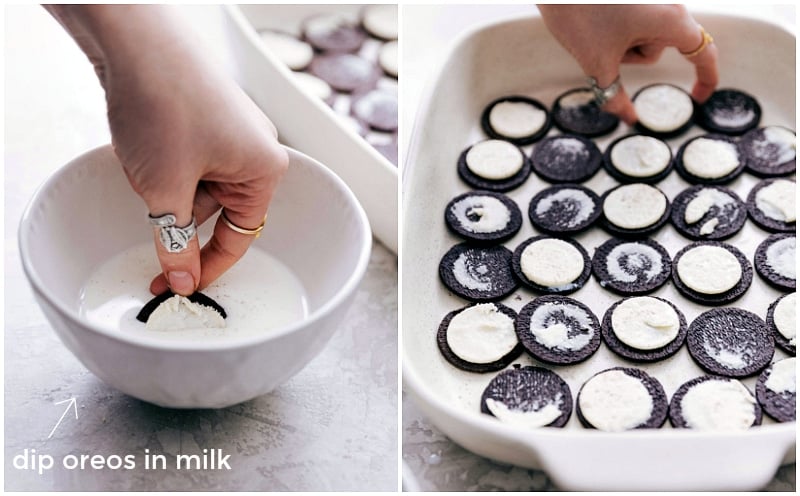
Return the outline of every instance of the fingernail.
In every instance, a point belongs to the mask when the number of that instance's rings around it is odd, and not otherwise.
[[[174,272],[169,272],[168,277],[170,288],[173,292],[183,295],[188,295],[194,292],[194,280],[189,272],[181,271],[172,271]]]

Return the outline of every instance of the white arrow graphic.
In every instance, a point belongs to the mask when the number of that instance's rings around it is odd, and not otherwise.
[[[77,397],[72,397],[72,398],[55,403],[55,405],[58,405],[69,402],[67,407],[50,433],[47,439],[50,439],[68,412],[69,412],[70,408],[74,409],[76,421],[78,418],[78,414],[76,401]]]

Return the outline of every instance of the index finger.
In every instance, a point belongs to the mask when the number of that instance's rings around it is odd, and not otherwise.
[[[672,38],[667,42],[676,48],[690,62],[695,66],[696,81],[692,91],[692,98],[701,104],[711,96],[719,82],[719,76],[717,64],[718,51],[712,37],[692,18],[686,14],[684,21],[678,24],[678,28],[671,32]]]
[[[216,222],[213,234],[209,241],[201,250],[200,258],[202,270],[200,278],[199,289],[203,289],[218,278],[237,262],[247,251],[259,234],[239,232],[234,228],[244,231],[255,231],[264,226],[265,216],[244,215],[227,212],[227,216],[233,227],[229,226],[224,220],[225,211],[221,210]]]

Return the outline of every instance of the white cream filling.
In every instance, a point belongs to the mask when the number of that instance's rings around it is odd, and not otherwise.
[[[466,252],[460,254],[454,262],[453,273],[457,282],[463,286],[469,289],[481,291],[489,291],[492,287],[491,281],[488,278],[489,269],[487,265],[483,264],[473,266],[468,263],[469,258]]]
[[[396,4],[384,4],[382,5],[371,5],[365,8],[363,14],[362,23],[365,29],[371,33],[383,39],[390,40],[398,39],[398,9]]]
[[[313,49],[309,44],[287,34],[271,31],[264,31],[260,33],[261,40],[271,53],[292,70],[301,70],[309,65],[313,57]]]
[[[462,228],[473,233],[488,233],[500,231],[506,228],[511,219],[511,213],[504,203],[496,198],[489,196],[481,196],[473,195],[464,198],[454,203],[451,208],[451,211],[455,216]],[[468,216],[479,216],[478,220],[471,220]]]
[[[378,60],[381,67],[386,73],[396,77],[398,76],[398,41],[392,41],[384,44],[381,48]]]
[[[700,221],[713,206],[717,206],[720,210],[729,204],[735,203],[735,200],[730,196],[722,191],[712,188],[705,188],[695,195],[687,204],[684,214],[684,219],[686,223],[690,225]]]
[[[328,83],[317,77],[305,72],[293,72],[293,75],[298,86],[303,91],[320,99],[325,100],[331,97],[333,93],[333,91]]]
[[[693,113],[693,103],[688,94],[678,88],[668,85],[654,85],[643,90],[637,95],[633,103],[640,123],[647,128],[657,132],[668,132],[676,130],[688,122]]]
[[[685,252],[678,261],[677,268],[678,277],[689,288],[700,293],[712,295],[724,293],[737,285],[742,276],[742,268],[737,258],[726,249],[718,246],[697,246]]]
[[[486,399],[486,406],[497,419],[503,422],[526,428],[536,428],[546,426],[550,424],[558,418],[562,413],[560,408],[563,400],[560,394],[556,398],[556,402],[549,402],[535,410],[529,411],[525,411],[518,409],[511,409],[502,402],[489,398]]]
[[[648,261],[650,262],[650,268],[645,271],[643,275],[648,282],[661,273],[663,266],[661,257],[658,251],[647,245],[631,242],[629,243],[622,243],[613,248],[610,252],[606,260],[606,269],[611,277],[615,280],[628,283],[635,282],[638,277],[636,269],[640,269],[646,266]],[[620,263],[624,258],[626,262],[624,265]]]
[[[767,165],[775,166],[783,164],[796,158],[796,135],[787,129],[779,126],[769,126],[764,128],[761,134],[750,142],[749,151],[753,156],[764,162],[768,162]]]
[[[699,231],[699,235],[707,235],[713,233],[719,223],[719,218],[713,218],[704,223],[701,227]]]
[[[773,310],[773,321],[779,333],[789,340],[790,344],[794,345],[796,337],[796,293],[791,293],[780,300]]]
[[[655,138],[646,136],[631,136],[616,143],[611,151],[610,157],[614,167],[627,176],[636,177],[648,177],[656,175],[666,169],[671,159],[671,151],[667,144]]]
[[[219,328],[226,327],[225,320],[218,311],[210,307],[192,302],[187,298],[179,295],[175,295],[160,304],[150,315],[146,324],[147,330],[168,331],[188,329]]]
[[[796,360],[793,356],[773,363],[770,374],[764,384],[766,388],[776,393],[787,392],[796,393]]]
[[[529,280],[538,285],[546,287],[561,287],[572,283],[580,276],[584,269],[584,259],[580,251],[568,242],[557,239],[547,238],[530,243],[522,252],[520,262],[522,272]]]
[[[607,195],[603,204],[603,211],[607,220],[618,227],[625,229],[640,229],[656,224],[663,215],[667,207],[667,201],[665,197],[657,188],[644,184],[635,183],[619,187]]]
[[[796,279],[796,238],[790,237],[779,240],[769,245],[766,251],[766,263],[774,272],[783,277],[790,279]]]
[[[751,108],[744,111],[741,109],[719,109],[718,111],[711,113],[710,118],[713,122],[719,126],[728,127],[739,127],[749,123],[755,118],[755,112]]]
[[[569,227],[574,227],[579,225],[587,220],[591,216],[595,209],[595,203],[590,196],[581,190],[575,189],[564,188],[544,197],[537,203],[535,211],[537,216],[541,216],[545,214],[558,203],[566,202],[570,202],[577,206],[577,210],[574,210],[574,215],[565,223]]]
[[[651,350],[660,348],[672,342],[678,335],[680,328],[680,320],[673,307],[663,301],[650,297],[635,297],[625,300],[616,307],[611,317],[611,323],[614,333],[620,341],[634,348],[642,350]]]
[[[512,138],[522,138],[533,135],[543,128],[546,122],[546,113],[537,107],[529,103],[523,102],[517,102],[505,101],[494,105],[489,114],[489,123],[492,129],[497,133],[505,137]]]
[[[467,308],[453,317],[449,323],[446,336],[448,345],[455,355],[468,362],[482,364],[494,362],[502,358],[512,351],[518,342],[513,319],[498,310],[494,304],[484,303]]]
[[[705,430],[744,430],[749,428],[755,421],[754,407],[756,400],[748,390],[737,380],[718,379],[720,380],[706,380],[690,388],[681,401],[681,411],[684,419],[690,428]]]
[[[487,140],[474,144],[467,153],[466,158],[467,168],[476,175],[489,180],[501,180],[510,178],[520,171],[524,164],[524,156],[518,148],[509,142],[498,140]]]
[[[780,179],[775,181],[758,191],[755,196],[755,202],[756,206],[765,216],[778,221],[790,223],[796,221],[796,184],[792,181]]]
[[[594,94],[588,90],[584,90],[580,91],[574,91],[564,96],[559,99],[559,105],[564,108],[569,109],[577,108],[588,105],[594,101]]]
[[[594,329],[590,315],[578,306],[561,303],[548,302],[537,307],[531,315],[529,329],[535,340],[547,348],[565,350],[579,350],[588,345],[594,335]],[[579,328],[585,331],[569,336],[569,327],[562,322],[553,322],[556,316],[574,321]]]
[[[653,408],[653,399],[645,386],[639,379],[630,376],[619,370],[611,370],[599,374],[588,380],[581,389],[579,396],[581,413],[590,424],[601,431],[617,432],[632,429],[644,423],[650,418]]]
[[[740,164],[738,149],[734,144],[721,140],[705,138],[697,138],[689,143],[684,150],[682,157],[684,168],[691,174],[697,177],[708,179],[714,179],[723,177],[733,172]]]

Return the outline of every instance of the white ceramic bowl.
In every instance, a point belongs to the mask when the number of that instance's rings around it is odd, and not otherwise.
[[[134,337],[117,329],[90,324],[79,313],[79,292],[94,268],[131,246],[152,241],[151,229],[145,221],[146,210],[142,201],[131,189],[109,145],[82,155],[53,174],[35,194],[22,218],[19,234],[21,260],[37,301],[61,340],[89,370],[105,382],[127,394],[161,406],[184,408],[222,408],[267,393],[295,374],[323,349],[350,305],[367,266],[372,240],[366,214],[345,184],[326,167],[294,150],[289,150],[290,166],[271,203],[268,230],[254,244],[278,259],[294,273],[307,291],[308,318],[264,335],[243,336],[222,342],[166,341],[150,337]]]

